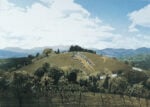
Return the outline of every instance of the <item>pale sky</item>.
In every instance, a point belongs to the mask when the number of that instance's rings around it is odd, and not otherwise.
[[[108,48],[129,48],[150,47],[150,2],[147,0],[0,0],[0,49],[7,47],[13,47],[28,48],[48,46],[63,45],[78,45],[89,48],[95,48],[99,49]]]

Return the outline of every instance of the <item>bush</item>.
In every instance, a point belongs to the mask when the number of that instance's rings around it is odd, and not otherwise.
[[[119,77],[111,79],[109,87],[109,91],[112,93],[117,94],[115,93],[119,94],[123,94],[125,91],[128,85],[127,79],[122,77]]]
[[[53,52],[53,50],[48,48],[46,49],[44,49],[43,54],[43,55],[47,57],[49,54]]]
[[[147,80],[148,77],[147,76],[144,72],[134,71],[128,71],[130,72],[126,72],[124,75],[128,80],[129,83],[133,84],[141,82]]]
[[[41,67],[37,69],[34,74],[35,75],[41,78],[44,74],[45,72],[43,68],[44,67]]]

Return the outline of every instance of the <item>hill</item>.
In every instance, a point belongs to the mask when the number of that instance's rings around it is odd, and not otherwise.
[[[26,66],[22,68],[21,69],[21,70],[25,70],[29,72],[33,72],[34,71],[44,64],[44,63],[48,63],[53,66],[57,66],[62,69],[65,70],[72,68],[79,69],[83,71],[87,74],[102,73],[114,73],[118,71],[127,71],[132,68],[131,67],[113,58],[109,58],[104,56],[102,56],[95,54],[84,52],[66,52],[68,53],[54,54],[49,54],[49,56],[41,58],[35,58],[32,63],[32,64]]]
[[[31,58],[26,57],[22,57],[20,58],[14,58],[0,59],[0,71],[11,71],[16,70],[31,63]]]
[[[57,53],[50,49],[45,49],[42,54],[37,55],[34,57],[6,59],[0,60],[1,64],[0,68],[5,67],[9,69],[16,67],[10,72],[0,72],[0,80],[1,88],[0,93],[1,91],[0,97],[4,100],[6,96],[2,97],[7,94],[12,100],[9,100],[11,104],[20,105],[20,107],[25,104],[29,104],[28,100],[33,103],[29,103],[40,107],[40,104],[47,106],[52,105],[55,107],[59,103],[58,107],[63,106],[67,107],[67,105],[75,107],[78,106],[83,107],[81,106],[88,107],[90,106],[95,107],[99,106],[106,107],[138,107],[138,105],[145,107],[149,107],[149,100],[145,98],[150,98],[150,92],[149,94],[150,84],[149,86],[150,81],[149,76],[145,72],[141,72],[134,70],[133,71],[131,66],[114,58],[110,58],[108,57],[86,52],[75,52]],[[2,101],[5,105],[5,100]]]
[[[129,61],[127,62],[131,63],[132,66],[133,64],[133,66],[147,70],[150,70],[150,54],[138,54],[140,55],[136,55],[128,57],[121,57],[120,60],[125,61]]]

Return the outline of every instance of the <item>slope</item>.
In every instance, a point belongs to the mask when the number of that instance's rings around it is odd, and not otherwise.
[[[127,71],[131,69],[131,67],[115,59],[102,56],[95,54],[84,52],[69,52],[67,53],[55,54],[51,54],[47,57],[46,57],[39,59],[40,58],[35,58],[32,63],[32,64],[26,66],[20,69],[21,70],[25,70],[29,72],[33,72],[40,67],[45,63],[49,63],[52,66],[57,66],[63,69],[63,70],[67,70],[71,68],[79,69],[83,71],[88,74],[99,73],[113,73],[121,70],[122,71]]]

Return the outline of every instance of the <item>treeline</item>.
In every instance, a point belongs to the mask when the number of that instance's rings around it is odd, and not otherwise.
[[[81,52],[85,52],[94,53],[95,55],[96,52],[92,50],[86,49],[83,48],[77,45],[73,46],[73,45],[69,48],[69,52],[73,52],[76,51],[77,53],[77,51]]]
[[[0,71],[12,71],[20,68],[27,65],[31,64],[32,62],[33,57],[32,57],[29,55],[28,57],[16,58],[1,59],[0,60]]]

